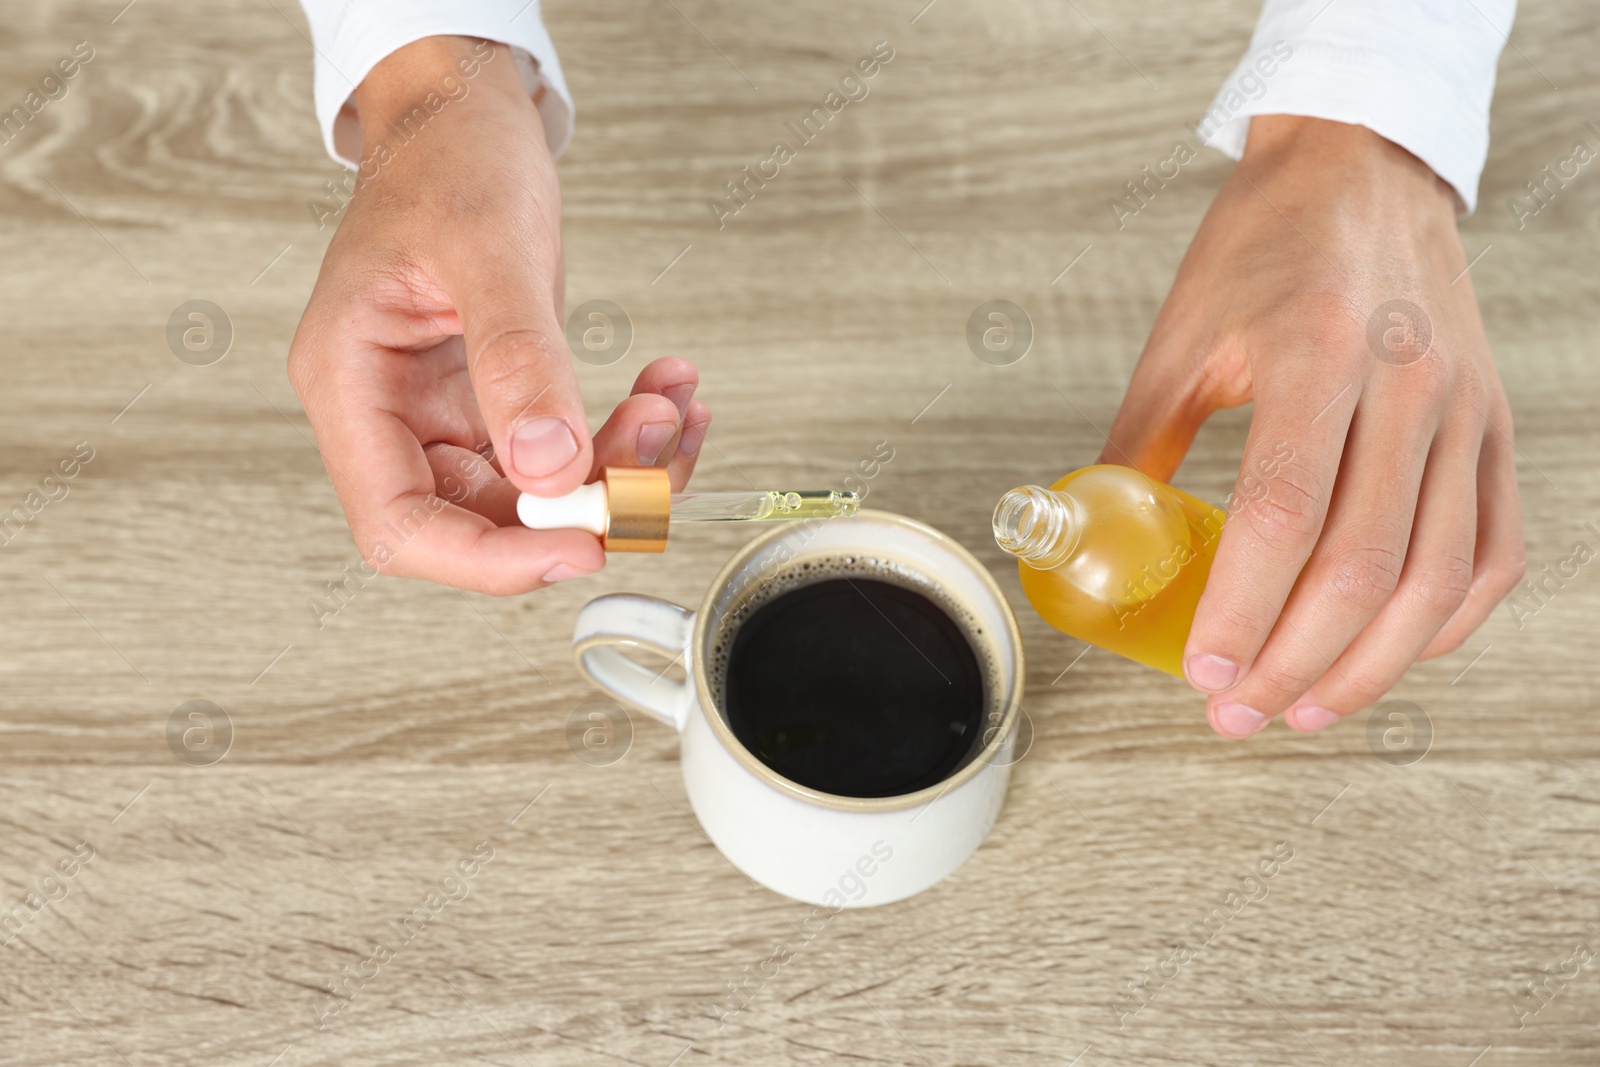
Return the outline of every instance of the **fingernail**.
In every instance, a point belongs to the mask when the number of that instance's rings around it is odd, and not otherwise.
[[[589,575],[593,572],[565,562],[556,565],[542,577],[545,583],[554,583],[573,579]]]
[[[693,458],[697,456],[706,438],[710,422],[709,417],[706,421],[692,426],[686,426],[678,447],[678,452],[686,457]]]
[[[1268,717],[1245,705],[1237,703],[1226,703],[1217,706],[1211,714],[1211,723],[1216,731],[1226,737],[1237,739],[1246,738],[1261,730],[1268,723]]]
[[[571,429],[563,419],[547,416],[530,420],[514,429],[511,439],[512,466],[522,477],[537,478],[553,474],[568,465],[580,452],[579,444]]]
[[[1196,654],[1188,658],[1185,665],[1186,673],[1189,681],[1200,689],[1210,692],[1216,692],[1229,688],[1237,679],[1239,670],[1236,664],[1224,658],[1208,654]]]
[[[677,424],[672,422],[653,422],[643,425],[638,434],[636,450],[640,464],[648,466],[654,464],[677,430]]]
[[[686,413],[689,403],[695,392],[696,384],[681,384],[663,389],[662,394],[674,404],[679,413],[680,417]]]
[[[1297,732],[1314,733],[1325,728],[1342,718],[1338,713],[1316,705],[1301,705],[1290,709],[1285,715],[1285,723]]]

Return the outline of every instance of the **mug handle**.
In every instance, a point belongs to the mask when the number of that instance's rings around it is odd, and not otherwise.
[[[665,669],[657,673],[621,653],[620,648],[645,648],[675,662],[683,658],[685,669],[695,613],[669,601],[637,594],[612,594],[593,599],[579,611],[574,633],[574,655],[578,669],[594,685],[624,705],[647,714],[682,732],[693,693],[688,682],[665,678]]]

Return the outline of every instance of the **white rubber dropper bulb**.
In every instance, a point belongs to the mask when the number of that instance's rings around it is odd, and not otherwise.
[[[607,492],[605,483],[597,480],[560,497],[540,497],[525,493],[521,494],[517,502],[518,519],[527,527],[538,530],[579,529],[600,537],[606,533],[608,520]]]

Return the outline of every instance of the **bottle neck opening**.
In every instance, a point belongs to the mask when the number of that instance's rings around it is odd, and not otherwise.
[[[1011,490],[1000,499],[993,516],[993,532],[999,546],[1035,569],[1048,570],[1062,565],[1077,547],[1081,526],[1077,504],[1069,494],[1030,485]]]

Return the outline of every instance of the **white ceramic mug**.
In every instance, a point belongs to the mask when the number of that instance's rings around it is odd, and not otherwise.
[[[1022,645],[1015,620],[995,580],[960,544],[926,525],[889,513],[865,510],[854,517],[777,525],[741,549],[717,575],[696,611],[652,597],[630,594],[601,596],[580,610],[573,640],[579,671],[615,700],[675,727],[681,733],[681,763],[688,797],[705,831],[726,857],[757,882],[792,898],[836,909],[889,903],[930,887],[960,866],[986,838],[1003,804],[1017,731],[1024,678]],[[991,681],[1001,695],[982,734],[982,747],[944,781],[910,794],[861,799],[822,793],[782,777],[740,744],[716,704],[706,670],[715,625],[754,588],[804,561],[842,555],[864,556],[894,562],[936,582],[954,602],[968,609],[998,660]],[[643,649],[684,664],[684,682],[624,654],[623,649]]]

